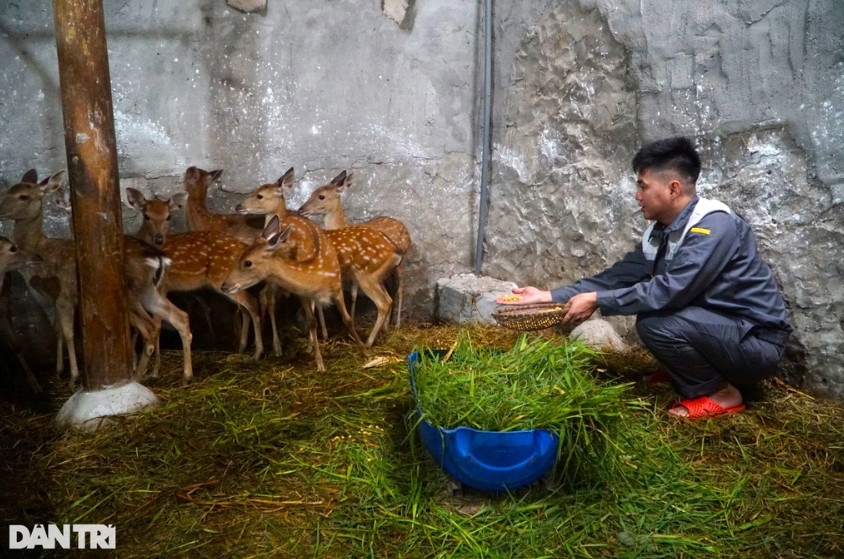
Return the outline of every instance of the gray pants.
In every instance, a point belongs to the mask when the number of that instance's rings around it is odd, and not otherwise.
[[[784,351],[788,334],[752,329],[748,331],[747,323],[739,320],[698,307],[687,307],[683,309],[640,314],[637,319],[636,328],[642,342],[666,368],[675,387],[683,397],[692,398],[711,394],[725,387],[729,383],[739,388],[751,385],[772,374]]]

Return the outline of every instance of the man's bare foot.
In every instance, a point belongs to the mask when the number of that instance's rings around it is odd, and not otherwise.
[[[725,388],[707,396],[708,399],[719,405],[726,410],[737,407],[742,405],[743,401],[742,395],[738,389],[729,383]],[[689,417],[689,410],[685,407],[681,405],[677,405],[667,410],[670,414],[681,417]]]

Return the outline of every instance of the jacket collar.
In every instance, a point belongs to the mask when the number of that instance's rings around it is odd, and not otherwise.
[[[664,226],[659,223],[655,223],[654,230],[658,230],[666,234],[669,234],[684,228],[696,206],[699,200],[699,196],[694,196],[678,215],[670,225]]]

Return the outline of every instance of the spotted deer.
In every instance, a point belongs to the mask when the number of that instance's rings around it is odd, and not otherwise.
[[[272,217],[263,232],[240,256],[237,264],[229,274],[222,286],[223,291],[234,294],[265,280],[273,281],[283,289],[299,297],[306,316],[310,345],[314,350],[318,372],[325,372],[325,367],[320,351],[313,309],[314,305],[324,306],[333,302],[337,307],[354,340],[360,345],[364,345],[355,330],[343,299],[341,270],[336,251],[327,238],[324,231],[308,220],[297,216],[288,216],[283,222],[277,217]]]
[[[5,237],[0,237],[0,297],[3,301],[2,310],[0,314],[0,337],[4,338],[8,343],[25,376],[27,382],[35,394],[44,391],[22,354],[22,345],[10,321],[9,312],[10,308],[8,294],[3,291],[6,272],[14,271],[40,263],[42,259],[36,255],[19,249],[12,241]]]
[[[377,311],[376,322],[366,342],[366,348],[371,347],[384,324],[392,304],[392,299],[382,285],[386,276],[401,264],[402,258],[394,244],[380,231],[361,226],[353,226],[332,230],[325,230],[326,236],[336,250],[344,279],[348,280],[352,285],[353,301],[358,287],[375,303]],[[288,214],[285,203],[284,193],[291,188],[293,177],[292,167],[276,184],[263,185],[236,207],[238,211],[282,218]]]
[[[47,292],[54,304],[57,348],[56,372],[60,375],[64,370],[64,346],[67,350],[72,384],[79,376],[74,337],[74,314],[78,298],[75,257],[75,245],[73,239],[59,239],[46,237],[43,232],[43,198],[61,188],[63,170],[38,183],[36,169],[31,169],[22,177],[21,181],[10,188],[0,204],[0,219],[14,219],[13,238],[18,247],[41,258],[42,262],[36,276],[28,278],[30,286],[41,280],[56,284],[56,288]]]
[[[57,289],[47,293],[55,303],[55,324],[57,331],[57,374],[63,373],[63,346],[67,347],[71,375],[70,382],[74,386],[79,376],[75,349],[74,318],[78,297],[75,245],[73,239],[57,239],[46,237],[42,231],[44,196],[55,194],[61,186],[61,171],[37,183],[37,172],[33,169],[25,174],[21,181],[8,191],[0,204],[0,217],[15,220],[14,233],[15,241],[19,247],[40,257],[42,261],[35,275],[29,279],[32,286],[39,277],[57,281]],[[156,316],[173,324],[179,331],[186,346],[184,374],[188,379],[192,373],[189,349],[190,341],[187,319],[157,292],[156,285],[163,277],[168,262],[163,254],[149,246],[136,244],[131,238],[124,236],[124,279],[127,289],[127,300],[130,324],[141,333],[145,341],[145,354],[150,354],[155,323],[152,316]],[[143,357],[139,362],[136,376],[145,363]]]
[[[286,218],[287,212],[284,195],[292,189],[294,170],[291,166],[275,183],[269,183],[262,185],[236,206],[235,210],[240,214],[249,215],[263,215],[265,228],[274,215],[282,219]],[[277,284],[270,282],[261,292],[262,303],[267,310],[270,319],[274,351],[276,355],[281,356],[281,347],[276,318],[276,303],[279,293],[279,289]],[[327,339],[328,335],[322,306],[317,306],[317,316],[323,339]]]
[[[261,234],[261,227],[250,225],[250,221],[247,216],[240,214],[223,214],[211,212],[207,205],[207,195],[209,186],[222,176],[223,169],[208,171],[192,166],[186,170],[183,181],[184,189],[188,194],[185,216],[186,226],[189,231],[205,231],[210,230],[228,233],[247,245]]]
[[[348,227],[341,199],[341,195],[351,186],[351,179],[354,173],[348,173],[344,170],[329,183],[314,190],[307,201],[298,209],[299,213],[307,217],[324,216],[324,229],[331,230]],[[355,224],[377,230],[384,234],[397,248],[402,260],[395,270],[396,284],[396,302],[393,308],[392,321],[397,329],[400,328],[401,310],[403,299],[403,287],[405,271],[404,265],[408,253],[412,246],[412,241],[408,230],[402,222],[389,216],[377,216],[366,221]],[[354,315],[354,300],[353,298],[351,314]]]
[[[161,249],[171,262],[163,283],[163,293],[193,291],[204,288],[210,288],[236,303],[251,317],[255,339],[254,359],[260,358],[264,351],[258,302],[255,296],[245,291],[234,294],[228,294],[221,291],[220,286],[239,256],[248,245],[224,232],[211,230],[168,233],[172,213],[184,206],[187,193],[178,193],[165,200],[156,198],[148,199],[137,189],[126,188],[127,200],[130,206],[142,213],[143,220],[135,236]],[[239,351],[244,352],[248,343],[249,328],[245,327],[241,331]],[[160,364],[156,356],[155,371]]]

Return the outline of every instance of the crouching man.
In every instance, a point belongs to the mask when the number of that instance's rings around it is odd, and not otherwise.
[[[753,384],[772,373],[783,354],[792,329],[786,319],[785,304],[768,265],[760,257],[754,235],[746,222],[723,203],[696,196],[696,182],[701,170],[700,156],[687,138],[671,138],[650,143],[639,150],[632,161],[638,187],[635,197],[645,219],[653,221],[636,248],[603,272],[557,289],[543,290],[531,286],[515,288],[512,292],[521,297],[517,304],[548,302],[569,303],[567,322],[585,320],[599,308],[603,315],[637,315],[636,329],[642,341],[666,369],[668,376],[684,399],[670,407],[670,414],[697,419],[744,410],[741,386]],[[515,304],[500,298],[498,303]]]

